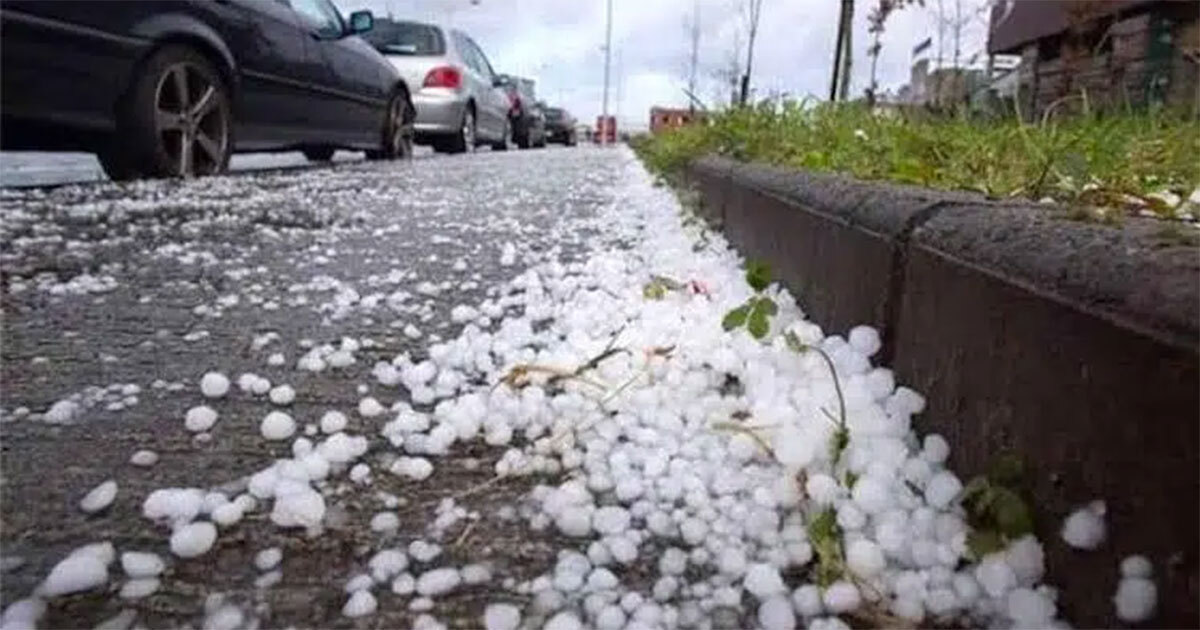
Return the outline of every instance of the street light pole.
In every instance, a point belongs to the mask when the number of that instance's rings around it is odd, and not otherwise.
[[[612,23],[612,0],[606,0],[606,24],[605,57],[604,75],[603,98],[601,120],[601,128],[597,131],[601,131],[601,144],[608,144],[608,135],[607,131],[609,124],[608,116],[609,94],[611,45]]]

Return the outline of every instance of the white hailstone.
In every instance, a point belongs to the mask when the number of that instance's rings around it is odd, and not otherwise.
[[[53,597],[90,590],[107,583],[108,579],[107,561],[99,554],[87,552],[81,549],[73,552],[66,558],[56,564],[37,590],[37,594],[46,597]]]
[[[851,493],[855,505],[867,515],[880,514],[892,508],[896,499],[888,485],[888,484],[872,475],[866,475],[857,480]]]
[[[770,564],[761,563],[750,566],[746,573],[743,583],[744,588],[761,601],[769,597],[784,593],[786,589],[778,569]]]
[[[434,569],[421,574],[417,580],[416,589],[419,594],[427,597],[431,597],[447,593],[457,587],[462,581],[461,574],[456,568],[445,568]]]
[[[254,579],[254,585],[256,589],[267,589],[272,587],[282,581],[283,574],[281,570],[277,569],[260,574],[260,575]]]
[[[828,611],[835,614],[850,612],[858,607],[861,601],[861,597],[857,587],[851,582],[840,580],[831,584],[825,591],[823,595],[823,603]]]
[[[871,578],[882,572],[886,567],[886,561],[883,553],[879,546],[869,539],[862,538],[853,541],[846,548],[846,564],[850,571],[862,578]]]
[[[668,575],[682,575],[686,570],[688,558],[686,553],[682,550],[676,547],[672,547],[665,550],[659,560],[658,566],[661,574]]]
[[[1016,586],[1017,580],[1015,572],[1005,560],[1004,553],[993,553],[988,555],[975,567],[975,578],[986,593],[993,598],[1000,598],[1009,590]]]
[[[1121,561],[1120,568],[1121,577],[1134,578],[1149,578],[1152,573],[1152,564],[1145,556],[1138,554],[1128,556]]]
[[[88,492],[80,501],[79,506],[82,511],[89,514],[98,512],[110,506],[115,499],[118,491],[118,486],[115,480],[110,479],[103,482]]]
[[[265,416],[261,423],[260,428],[261,435],[265,439],[274,441],[287,439],[293,436],[296,430],[296,424],[293,418],[289,414],[279,411],[272,411]]]
[[[1030,534],[1010,544],[1004,552],[1006,561],[1013,570],[1017,578],[1019,584],[1029,586],[1039,583],[1044,574],[1044,553],[1041,545],[1035,536]]]
[[[172,533],[169,543],[171,552],[180,558],[193,558],[205,554],[213,545],[217,537],[216,527],[212,523],[204,522],[196,522],[184,525],[178,528]]]
[[[158,554],[150,552],[123,552],[120,557],[122,568],[126,575],[132,578],[138,578],[155,577],[161,574],[165,569],[165,563]]]
[[[792,324],[788,330],[795,336],[800,343],[806,346],[814,346],[819,345],[824,336],[823,331],[820,326],[814,323],[806,321],[800,321]]]
[[[217,412],[208,406],[203,405],[190,408],[185,415],[185,427],[187,430],[195,433],[208,431],[216,422],[218,418]]]
[[[218,506],[211,511],[211,519],[217,524],[223,527],[229,527],[239,522],[245,514],[246,510],[242,503],[234,502],[228,502]]]
[[[921,456],[923,459],[932,464],[940,464],[945,462],[949,455],[950,451],[949,445],[945,438],[938,434],[929,434],[924,438]]]
[[[140,467],[149,467],[154,465],[158,461],[159,457],[154,451],[142,449],[144,450],[139,450],[132,454],[129,461],[132,465]]]
[[[1106,526],[1104,518],[1106,513],[1106,506],[1104,501],[1096,500],[1077,510],[1067,517],[1062,526],[1061,535],[1064,541],[1074,548],[1088,550],[1096,549],[1104,540],[1106,536]]]
[[[365,483],[369,481],[371,470],[369,465],[364,463],[359,463],[352,467],[349,473],[349,476],[352,481],[356,483]]]
[[[680,533],[683,540],[692,546],[702,544],[707,536],[709,530],[707,525],[704,521],[694,518],[687,518],[680,525]]]
[[[420,457],[399,457],[388,470],[393,474],[399,476],[404,476],[414,480],[419,481],[426,479],[432,475],[434,468],[428,459]]]
[[[776,595],[763,600],[757,611],[758,624],[765,630],[793,630],[796,626],[796,621],[792,606],[786,597],[782,595]]]
[[[289,405],[295,400],[295,390],[289,385],[284,384],[276,386],[270,389],[268,396],[270,401],[277,405]]]
[[[357,618],[373,614],[377,608],[377,599],[367,590],[359,590],[352,593],[342,609],[342,615],[349,618]]]
[[[387,549],[377,552],[368,563],[372,578],[377,582],[386,582],[406,569],[408,565],[407,555],[401,549]]]
[[[1154,614],[1157,604],[1157,589],[1155,584],[1152,580],[1142,577],[1125,577],[1120,580],[1117,590],[1112,599],[1118,618],[1127,623],[1138,623],[1150,619]]]
[[[625,627],[626,621],[626,616],[625,612],[620,606],[614,605],[607,605],[596,615],[595,622],[595,626],[597,630],[620,630]]]
[[[373,578],[367,574],[358,574],[347,581],[343,588],[345,593],[350,594],[362,590],[367,590],[374,586],[375,582]]]
[[[322,495],[307,486],[303,486],[276,498],[270,518],[274,524],[280,527],[296,527],[313,528],[321,524],[326,511],[326,506]]]
[[[937,473],[927,482],[924,493],[926,501],[930,506],[939,509],[946,509],[962,490],[962,483],[954,473],[944,470]]]
[[[520,610],[515,605],[504,603],[499,603],[495,604],[489,604],[485,609],[483,616],[483,623],[485,630],[516,630],[520,624],[521,618]]]
[[[717,560],[718,567],[723,574],[732,577],[740,577],[746,572],[747,564],[747,559],[744,551],[737,547],[729,546],[724,548],[718,553]]]
[[[597,509],[592,515],[592,526],[600,536],[609,535],[614,535],[622,533],[628,529],[631,521],[631,517],[629,511],[623,508],[614,506],[607,506]]]
[[[566,611],[562,611],[551,617],[549,621],[543,626],[543,630],[582,630],[584,626],[577,616],[572,612]]]
[[[802,616],[807,618],[814,617],[821,614],[824,609],[821,592],[820,588],[813,584],[806,584],[799,587],[792,593],[791,600],[796,612]]]
[[[592,532],[592,511],[590,506],[568,506],[560,510],[554,518],[554,523],[563,534],[572,537],[586,537]]]
[[[269,355],[267,360],[267,364],[271,366],[282,366],[286,361],[285,354],[276,352]]]
[[[416,579],[409,573],[405,572],[397,576],[391,583],[391,590],[394,594],[401,595],[409,595],[416,591]]]
[[[400,524],[398,515],[390,512],[381,512],[374,515],[370,522],[370,529],[374,532],[380,533],[393,532],[398,530]]]
[[[190,522],[200,514],[203,506],[204,493],[200,490],[195,488],[162,488],[154,491],[143,501],[143,516],[148,519],[156,521],[172,523],[183,523]]]
[[[360,400],[358,407],[358,413],[362,416],[367,418],[379,416],[386,410],[380,402],[372,397],[367,397]]]
[[[601,591],[615,589],[619,584],[619,578],[611,571],[603,567],[599,567],[592,570],[586,580],[586,586],[588,591]]]
[[[838,483],[832,476],[822,473],[816,473],[808,477],[805,486],[805,492],[811,499],[819,505],[827,506],[832,504],[841,493],[841,489]]]
[[[1009,592],[1005,606],[1007,614],[1014,622],[1016,628],[1048,628],[1056,613],[1056,605],[1051,599],[1040,593],[1029,588],[1018,588]]]
[[[469,564],[462,567],[460,571],[464,583],[470,585],[475,585],[484,583],[490,580],[492,576],[491,570],[486,565],[480,564]]]
[[[47,606],[45,600],[35,596],[15,601],[8,606],[0,617],[0,628],[9,629],[33,628],[37,626],[37,622],[44,614]]]
[[[118,594],[121,599],[128,600],[134,600],[141,599],[150,595],[158,590],[161,583],[159,579],[154,577],[148,578],[137,578],[129,580],[123,585]]]
[[[849,333],[848,340],[849,345],[855,350],[865,356],[869,357],[874,355],[881,347],[881,340],[878,331],[870,326],[861,325],[854,327]]]
[[[283,555],[282,549],[278,547],[272,547],[258,551],[254,558],[254,564],[257,570],[263,572],[273,570],[281,563]]]
[[[408,548],[408,555],[418,562],[427,563],[441,554],[442,550],[439,545],[418,539],[411,542]]]
[[[323,414],[320,420],[320,428],[323,433],[328,434],[335,434],[342,431],[346,428],[348,420],[345,414],[335,410],[331,410]]]
[[[791,470],[797,470],[806,466],[811,462],[816,453],[815,442],[796,426],[789,424],[775,432],[772,445],[776,459],[784,466]]]
[[[217,372],[208,372],[201,377],[200,384],[200,388],[203,395],[208,398],[220,398],[226,395],[230,387],[230,381],[224,374]]]

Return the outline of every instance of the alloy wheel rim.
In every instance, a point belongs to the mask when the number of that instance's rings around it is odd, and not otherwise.
[[[229,124],[228,113],[222,103],[218,89],[205,75],[198,66],[188,62],[181,62],[168,67],[160,78],[155,90],[155,129],[160,148],[167,155],[175,175],[186,177],[216,173],[221,169],[227,149]]]

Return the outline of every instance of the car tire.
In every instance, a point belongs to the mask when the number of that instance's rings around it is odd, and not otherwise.
[[[121,180],[136,177],[191,177],[221,173],[227,169],[233,146],[233,118],[229,90],[224,80],[208,59],[192,48],[181,45],[167,45],[150,55],[140,66],[129,90],[118,105],[118,137],[129,147],[119,159],[110,154],[107,158]]]
[[[327,162],[331,161],[335,151],[333,147],[325,146],[304,148],[302,152],[308,161],[313,162]]]
[[[380,149],[366,151],[367,158],[373,160],[410,160],[413,156],[414,134],[413,121],[415,117],[415,112],[406,92],[398,91],[390,101],[382,128]]]
[[[458,131],[446,144],[447,152],[452,153],[474,152],[476,145],[476,137],[477,123],[474,110],[470,105],[464,110],[462,122]]]
[[[101,148],[97,153],[96,156],[101,165],[104,172],[112,181],[124,181],[136,178],[138,174],[134,167],[130,162],[128,153],[112,145]]]

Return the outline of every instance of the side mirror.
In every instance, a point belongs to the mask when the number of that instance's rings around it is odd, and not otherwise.
[[[349,17],[349,34],[361,34],[370,31],[373,27],[374,21],[373,14],[369,11],[363,10],[351,13]]]
[[[506,87],[509,83],[507,77],[503,76],[496,76],[493,80],[493,87]]]

